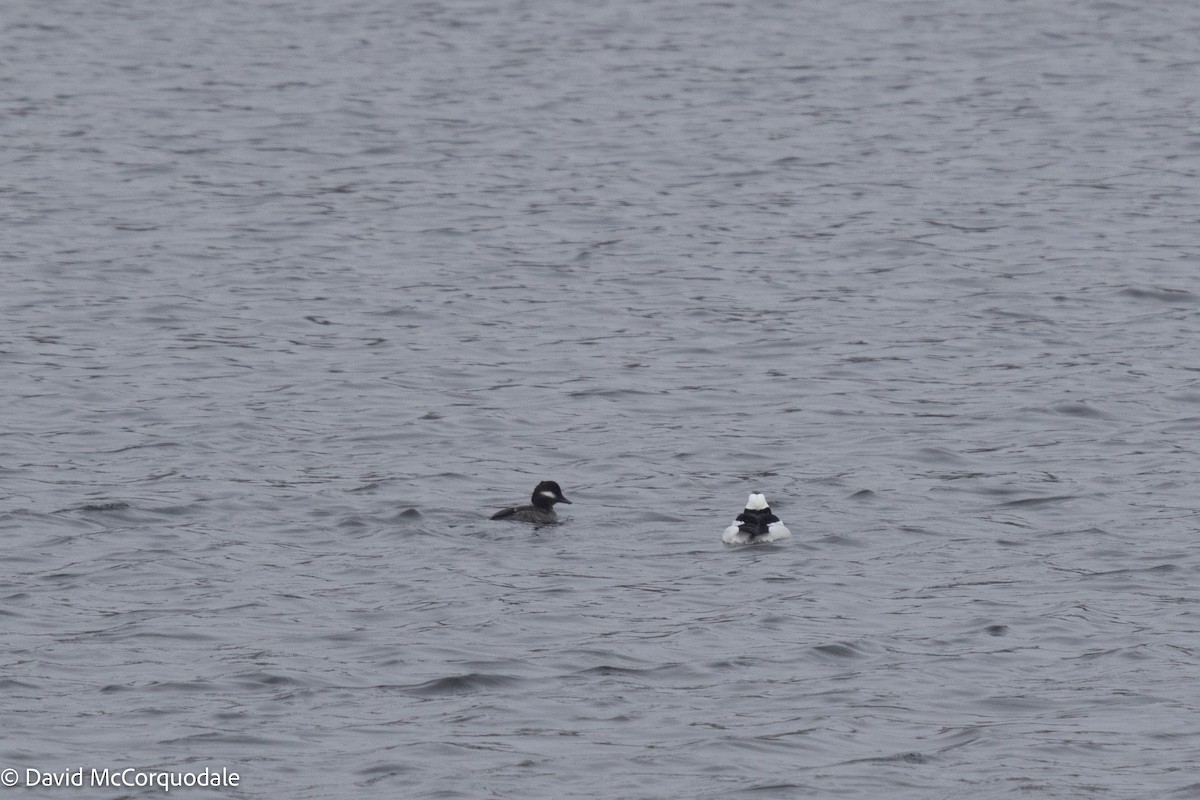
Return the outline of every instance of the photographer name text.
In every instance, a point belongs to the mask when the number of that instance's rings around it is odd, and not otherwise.
[[[44,771],[33,768],[18,769],[9,767],[0,771],[0,786],[8,788],[23,787],[66,788],[156,788],[168,793],[171,789],[190,788],[216,788],[239,787],[240,775],[226,768],[215,769],[205,768],[193,771],[156,771],[132,767],[121,769],[80,768],[55,771]]]

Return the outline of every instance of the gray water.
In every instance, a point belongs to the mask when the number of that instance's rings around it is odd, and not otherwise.
[[[0,767],[25,769],[237,770],[239,787],[190,795],[247,798],[1200,798],[1200,558],[1195,487],[1200,477],[1200,284],[1200,6],[1189,0],[1143,4],[1087,1],[542,2],[79,2],[7,4],[0,39],[2,482]],[[719,536],[753,490],[763,491],[794,534],[782,545],[726,549]],[[553,529],[487,520],[543,478],[557,479],[574,502]],[[160,789],[9,789],[11,797],[162,796]]]

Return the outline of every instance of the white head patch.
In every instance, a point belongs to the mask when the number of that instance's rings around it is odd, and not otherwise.
[[[554,492],[548,490],[544,490],[538,493],[540,494],[538,495],[552,499],[558,499]]]
[[[750,494],[746,505],[747,510],[755,511],[768,508],[768,504],[764,495],[760,493]]]

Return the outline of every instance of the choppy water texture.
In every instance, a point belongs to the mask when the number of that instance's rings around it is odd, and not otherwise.
[[[0,767],[236,768],[244,780],[228,797],[649,798],[1128,798],[1200,796],[1200,555],[1197,550],[1200,404],[1198,5],[1193,2],[774,2],[153,2],[9,4],[0,38],[3,371]],[[719,534],[757,488],[794,532],[783,546],[725,549]],[[576,501],[557,530],[487,521],[548,477]]]

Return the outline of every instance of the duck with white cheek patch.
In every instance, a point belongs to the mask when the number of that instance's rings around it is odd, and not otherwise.
[[[790,532],[778,517],[772,513],[764,495],[760,493],[751,493],[749,497],[745,509],[723,533],[722,540],[729,545],[741,545],[776,542],[790,537]]]
[[[538,524],[553,524],[559,521],[553,506],[557,503],[573,504],[563,494],[559,484],[553,481],[542,481],[535,488],[532,494],[531,505],[509,507],[501,510],[492,515],[491,519],[496,520],[500,519]]]

